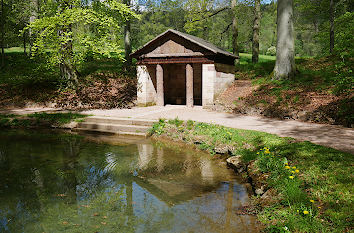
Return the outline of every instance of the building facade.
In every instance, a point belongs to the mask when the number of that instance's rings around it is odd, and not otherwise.
[[[137,100],[139,105],[144,105],[155,104],[161,106],[168,104],[186,105],[190,108],[197,104],[205,107],[213,105],[215,99],[218,94],[234,81],[234,64],[236,57],[232,54],[218,48],[214,45],[200,38],[170,29],[158,36],[130,55],[137,60],[137,67],[138,85]]]

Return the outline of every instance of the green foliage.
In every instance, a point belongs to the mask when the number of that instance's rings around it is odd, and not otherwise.
[[[98,57],[110,57],[114,55],[123,60],[123,58],[119,44],[119,40],[116,36],[120,29],[120,24],[123,24],[126,19],[140,18],[125,5],[116,1],[110,0],[96,2],[90,7],[83,7],[78,0],[64,1],[62,0],[49,7],[59,9],[59,11],[53,11],[36,20],[24,29],[32,31],[36,36],[32,49],[33,56],[41,55],[47,58],[49,63],[55,65],[64,65],[65,70],[60,69],[64,78],[67,72],[71,73],[76,71],[77,65],[81,63],[89,56]],[[54,4],[51,1],[47,4]]]
[[[172,120],[168,120],[168,124],[172,124],[176,126],[177,127],[181,126],[183,123],[183,121],[178,119],[178,117],[176,117],[176,118]]]

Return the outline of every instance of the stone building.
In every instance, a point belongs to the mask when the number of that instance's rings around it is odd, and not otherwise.
[[[155,104],[161,106],[168,104],[186,105],[189,107],[196,105],[208,106],[213,105],[216,96],[230,84],[234,81],[234,62],[236,57],[232,54],[221,49],[203,39],[174,30],[169,29],[146,44],[135,52],[130,55],[137,60],[138,89],[137,98],[138,104],[144,105],[151,104]]]

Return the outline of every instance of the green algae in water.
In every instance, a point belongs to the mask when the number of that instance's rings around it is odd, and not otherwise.
[[[245,215],[236,215],[236,209],[247,203],[248,197],[245,188],[236,182],[233,172],[218,164],[207,155],[187,150],[173,150],[144,139],[108,137],[109,141],[115,145],[102,143],[99,136],[80,136],[69,134],[60,134],[49,131],[1,131],[0,139],[0,232],[173,232],[256,232],[257,228],[254,217]]]

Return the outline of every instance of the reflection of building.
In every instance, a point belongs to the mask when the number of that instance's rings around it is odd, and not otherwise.
[[[134,181],[140,186],[147,190],[163,201],[169,204],[175,204],[192,198],[199,195],[203,192],[214,189],[220,184],[220,181],[213,176],[225,175],[214,173],[219,167],[214,165],[210,159],[207,158],[195,159],[191,153],[179,153],[160,147],[156,148],[151,144],[138,144],[138,165],[139,169],[138,176],[134,177]]]

